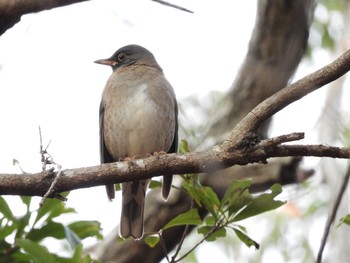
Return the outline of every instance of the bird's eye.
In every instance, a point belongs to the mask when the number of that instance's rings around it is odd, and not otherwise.
[[[119,61],[123,61],[125,59],[126,55],[124,53],[120,53],[119,55],[118,53],[118,59]]]

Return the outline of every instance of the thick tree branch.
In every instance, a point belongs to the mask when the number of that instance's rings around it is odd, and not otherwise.
[[[222,147],[217,146],[207,151],[201,152],[187,153],[182,155],[176,154],[172,154],[152,156],[147,158],[101,165],[92,167],[73,169],[62,171],[60,179],[56,182],[55,189],[51,197],[53,197],[61,192],[82,188],[103,185],[110,183],[118,183],[140,179],[150,178],[156,176],[170,174],[201,173],[211,173],[215,171],[235,165],[245,165],[249,163],[266,163],[267,158],[286,156],[314,156],[338,158],[350,158],[350,149],[319,145],[288,145],[280,144],[293,139],[299,139],[303,137],[301,133],[294,133],[294,134],[282,136],[271,139],[263,140],[255,145],[250,144],[251,141],[248,135],[247,142],[242,142],[234,147],[230,147],[230,151],[225,151]],[[0,175],[0,195],[10,194],[15,195],[44,196],[54,179],[55,173],[45,172],[44,173],[16,175],[4,174]]]

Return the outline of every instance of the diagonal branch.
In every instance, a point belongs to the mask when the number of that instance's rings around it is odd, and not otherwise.
[[[256,131],[262,124],[265,121],[280,110],[310,93],[333,81],[342,76],[350,70],[350,49],[336,60],[322,68],[290,85],[276,93],[262,102],[258,105],[244,117],[234,129],[229,136],[229,140],[236,142],[242,140],[246,133]]]
[[[194,13],[194,12],[188,9],[181,6],[170,3],[166,1],[160,0],[151,0],[153,1],[163,5],[171,7],[182,11],[190,13]]]

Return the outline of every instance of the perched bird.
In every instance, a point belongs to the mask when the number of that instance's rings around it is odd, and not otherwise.
[[[95,63],[111,66],[113,71],[106,84],[102,96],[99,113],[100,125],[100,153],[101,163],[108,163],[118,161],[124,158],[145,157],[156,152],[165,152],[172,153],[177,151],[178,142],[177,101],[172,87],[165,77],[161,68],[150,51],[138,45],[129,45],[119,49],[109,58],[95,61]],[[124,238],[131,236],[137,240],[143,237],[143,219],[145,194],[150,180],[136,180],[131,182],[122,183],[122,209],[120,227],[120,236]],[[163,176],[162,195],[165,201],[168,197],[172,182],[172,175]],[[106,185],[107,195],[110,200],[115,197],[115,190],[113,185]]]

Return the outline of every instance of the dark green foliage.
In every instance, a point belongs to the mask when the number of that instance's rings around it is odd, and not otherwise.
[[[95,262],[88,256],[83,254],[81,240],[90,237],[102,238],[100,226],[100,223],[96,221],[78,221],[66,225],[53,220],[64,214],[76,212],[71,208],[67,208],[63,202],[55,199],[46,199],[43,206],[35,211],[30,211],[30,206],[32,199],[31,197],[20,197],[22,202],[25,206],[26,210],[25,214],[20,216],[14,216],[11,209],[5,199],[0,196],[0,262],[32,262],[41,263],[60,262],[64,263],[83,262]],[[68,242],[71,248],[72,258],[65,258],[52,253],[43,245],[44,240],[49,237],[59,240],[64,240]]]

